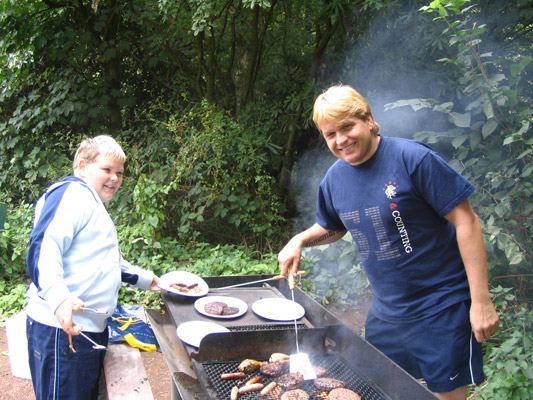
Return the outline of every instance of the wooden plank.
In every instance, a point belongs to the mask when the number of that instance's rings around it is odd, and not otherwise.
[[[118,344],[109,344],[107,352],[104,361],[104,370],[107,392],[107,396],[109,400],[152,400],[154,399],[149,381],[142,360],[139,349],[130,346],[124,343]]]

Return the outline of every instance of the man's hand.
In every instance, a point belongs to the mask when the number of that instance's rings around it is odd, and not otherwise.
[[[470,312],[470,319],[473,331],[477,341],[481,343],[485,340],[489,339],[497,331],[499,324],[499,319],[492,301],[486,302],[476,302],[472,301]]]
[[[296,238],[298,237],[293,237],[280,252],[278,255],[278,262],[281,266],[281,270],[280,274],[288,278],[290,272],[293,276],[298,270],[302,251],[302,246],[301,242]]]

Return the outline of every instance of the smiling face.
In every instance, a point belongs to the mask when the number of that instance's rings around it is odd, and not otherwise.
[[[356,117],[348,117],[340,122],[334,122],[327,120],[323,120],[320,124],[319,129],[322,133],[331,152],[337,157],[352,165],[360,165],[369,159],[377,150],[380,138],[377,134],[373,133],[374,122],[372,116],[370,115],[363,119]]]
[[[124,162],[121,160],[113,156],[98,155],[94,162],[88,162],[84,159],[80,159],[76,173],[76,175],[82,179],[97,192],[100,198],[104,203],[112,199],[120,187],[122,183],[124,168]]]

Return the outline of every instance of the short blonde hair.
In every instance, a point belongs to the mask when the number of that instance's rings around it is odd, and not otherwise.
[[[75,154],[73,162],[73,168],[76,172],[80,160],[84,159],[87,163],[91,163],[95,162],[97,157],[101,155],[114,157],[120,161],[125,162],[126,158],[124,151],[118,143],[111,136],[105,135],[99,135],[99,136],[84,139],[80,144]]]
[[[331,87],[317,97],[314,104],[313,115],[313,120],[319,131],[323,134],[320,125],[325,121],[340,123],[350,117],[356,117],[365,120],[372,114],[369,104],[363,96],[349,85],[337,85]],[[377,135],[379,129],[379,125],[375,120],[371,132]]]

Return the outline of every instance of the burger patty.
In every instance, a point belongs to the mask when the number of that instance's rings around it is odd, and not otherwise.
[[[294,390],[290,390],[282,394],[280,400],[309,400],[309,395],[304,391],[300,389],[296,389]]]
[[[319,366],[313,366],[314,371],[317,377],[321,377],[327,373],[327,369]]]
[[[218,301],[215,301],[204,304],[204,308],[205,312],[210,314],[217,315],[222,315],[224,311],[224,310],[227,306],[227,304],[223,302]]]
[[[238,307],[234,307],[226,306],[223,310],[222,315],[233,315],[238,313],[239,312],[239,308]]]
[[[303,375],[299,372],[294,372],[296,373],[288,373],[281,376],[276,380],[277,384],[283,388],[284,389],[293,389],[298,387],[303,383],[304,379]]]
[[[277,362],[269,362],[265,363],[260,366],[260,371],[262,374],[274,377],[277,377],[281,375],[285,372],[286,366],[285,364],[275,361]]]
[[[331,400],[362,400],[361,396],[355,392],[351,390],[344,388],[336,388],[329,392],[328,399]]]
[[[323,391],[330,391],[337,388],[342,388],[345,386],[345,382],[337,379],[329,378],[319,378],[314,380],[314,384],[317,389]]]

